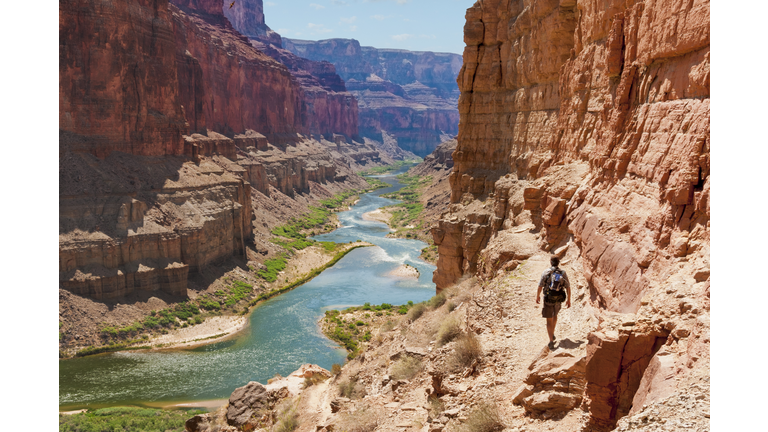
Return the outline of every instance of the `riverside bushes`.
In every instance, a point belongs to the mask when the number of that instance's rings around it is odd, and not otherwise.
[[[72,415],[59,415],[59,432],[131,431],[183,431],[185,422],[189,417],[205,412],[198,410],[168,410],[132,407],[115,407],[94,410]]]

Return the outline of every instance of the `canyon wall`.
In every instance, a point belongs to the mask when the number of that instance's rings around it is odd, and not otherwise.
[[[186,133],[185,118],[180,104],[178,84],[175,68],[171,67],[176,62],[173,26],[167,0],[120,1],[116,2],[100,0],[64,0],[59,3],[59,66],[59,118],[60,140],[78,151],[87,151],[102,158],[114,150],[144,155],[177,155],[183,152],[182,135]]]
[[[620,417],[675,391],[692,369],[708,367],[708,354],[710,203],[709,1],[644,1],[640,0],[596,2],[571,0],[498,1],[482,0],[466,11],[464,64],[458,77],[460,125],[451,183],[451,207],[432,230],[435,243],[439,245],[439,259],[433,281],[443,290],[468,273],[490,278],[526,257],[510,239],[526,230],[537,234],[540,248],[559,255],[576,248],[587,284],[590,304],[596,308],[601,323],[589,337],[584,408],[588,410],[593,427],[610,429]],[[606,318],[608,313],[624,315],[628,328]]]
[[[302,89],[303,111],[303,123],[306,133],[319,134],[329,137],[333,134],[342,134],[351,139],[358,139],[358,116],[357,104],[353,95],[347,92],[343,80],[337,75],[333,65],[323,61],[314,61],[299,57],[282,48],[282,40],[279,34],[269,29],[265,22],[262,0],[240,0],[231,7],[225,1],[223,5],[223,12],[238,32],[246,36],[252,46],[286,66]]]
[[[308,193],[312,186],[336,182],[353,188],[360,185],[351,168],[383,162],[375,147],[346,140],[357,135],[357,105],[330,64],[304,61],[286,52],[305,69],[295,72],[258,49],[246,37],[236,31],[225,16],[221,0],[127,1],[80,0],[60,2],[60,67],[59,270],[61,287],[80,295],[107,301],[140,292],[164,292],[176,298],[187,297],[187,275],[232,257],[247,256],[246,247],[253,242],[254,213],[251,198],[256,193],[268,195],[274,190],[289,196]],[[324,134],[334,141],[314,140],[300,134]]]
[[[461,67],[461,57],[451,53],[412,52],[403,50],[362,47],[355,39],[333,39],[318,41],[307,41],[283,38],[284,48],[299,56],[313,60],[331,62],[346,83],[346,87],[357,99],[359,107],[359,128],[361,136],[382,141],[382,130],[396,139],[400,147],[423,157],[431,153],[438,144],[455,136],[458,131],[458,112],[456,108],[459,94],[455,79]]]

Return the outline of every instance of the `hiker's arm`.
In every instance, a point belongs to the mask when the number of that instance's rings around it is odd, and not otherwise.
[[[536,299],[536,303],[539,304],[540,302],[540,296],[542,289],[542,285],[539,285],[537,290]]]
[[[564,274],[565,288],[567,296],[567,300],[566,305],[569,309],[571,306],[571,296],[570,283],[568,279],[567,274]]]

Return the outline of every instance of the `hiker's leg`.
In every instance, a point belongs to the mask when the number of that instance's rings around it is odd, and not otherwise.
[[[553,341],[554,339],[554,332],[557,324],[557,320],[558,316],[556,313],[552,319],[552,328],[550,334],[550,341]]]
[[[551,318],[546,318],[546,322],[547,332],[549,337],[550,343],[553,339],[554,329],[555,328],[556,320],[556,316],[555,316]]]

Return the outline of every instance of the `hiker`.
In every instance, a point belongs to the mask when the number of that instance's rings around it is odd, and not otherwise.
[[[540,304],[540,293],[544,290],[544,303],[542,311],[542,315],[546,320],[546,326],[550,341],[548,345],[549,349],[554,349],[556,339],[554,333],[557,322],[557,316],[561,307],[561,302],[566,301],[567,308],[571,308],[571,297],[570,286],[566,272],[558,267],[560,262],[559,258],[553,256],[550,260],[552,267],[544,271],[539,282],[536,298],[536,303]]]

